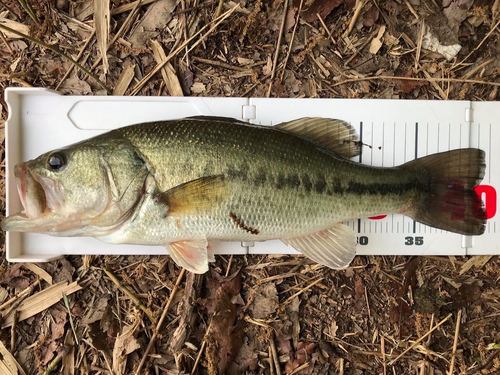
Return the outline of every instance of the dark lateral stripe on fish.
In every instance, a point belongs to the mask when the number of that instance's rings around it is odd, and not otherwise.
[[[352,182],[349,183],[349,185],[345,191],[347,193],[361,195],[365,194],[368,195],[377,195],[402,194],[409,191],[422,188],[420,184],[416,181],[410,181],[412,182],[398,183],[371,183],[367,184]]]

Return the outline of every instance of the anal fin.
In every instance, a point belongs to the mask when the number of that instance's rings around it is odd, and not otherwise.
[[[173,260],[178,266],[182,267],[191,272],[198,274],[202,274],[208,271],[208,253],[207,249],[208,243],[206,237],[201,237],[196,239],[183,240],[170,243],[166,247]]]
[[[296,250],[316,262],[333,269],[341,269],[346,267],[350,264],[356,253],[356,236],[353,230],[346,225],[338,223],[332,227],[307,236],[290,238],[281,240],[287,245],[290,245]]]

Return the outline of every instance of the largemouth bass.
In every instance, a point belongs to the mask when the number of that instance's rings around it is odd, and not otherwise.
[[[473,189],[483,178],[485,169],[484,152],[478,149],[460,149],[423,157],[393,168],[370,167],[348,159],[359,154],[362,146],[351,126],[344,121],[318,118],[304,118],[270,127],[251,125],[234,119],[202,116],[177,120],[146,123],[121,128],[67,147],[44,154],[33,160],[16,165],[15,172],[19,194],[24,210],[5,219],[1,225],[5,231],[40,232],[58,236],[93,236],[105,242],[119,244],[164,245],[176,263],[192,272],[201,273],[208,271],[207,240],[258,241],[279,239],[315,261],[334,269],[347,267],[355,255],[356,235],[343,221],[383,214],[401,213],[430,226],[465,235],[479,235],[484,232],[486,216],[482,201]]]

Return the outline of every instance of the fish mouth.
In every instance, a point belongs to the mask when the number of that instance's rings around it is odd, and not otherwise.
[[[14,172],[19,198],[23,207],[23,211],[19,214],[24,214],[27,218],[34,219],[39,218],[51,210],[50,209],[47,204],[46,195],[46,191],[41,183],[39,183],[35,175],[28,170],[26,162],[15,165]]]

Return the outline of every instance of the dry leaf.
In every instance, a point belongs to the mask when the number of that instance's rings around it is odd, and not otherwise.
[[[428,81],[408,80],[394,79],[394,81],[399,91],[408,94],[417,87],[428,85]],[[404,76],[407,77],[411,77],[412,73],[410,69]]]
[[[204,84],[200,82],[195,82],[191,87],[191,92],[195,94],[198,94],[204,92],[206,88]]]
[[[146,46],[146,42],[155,38],[158,34],[157,29],[164,29],[165,27],[172,18],[172,13],[178,1],[176,0],[159,0],[150,6],[138,26],[137,25],[129,39],[129,40],[134,48],[142,48]]]
[[[275,313],[279,305],[277,292],[276,287],[274,283],[266,283],[266,284],[259,286],[254,300],[252,304],[249,309],[252,313],[252,317],[255,319],[264,319],[268,318],[271,314]]]
[[[59,302],[62,298],[62,293],[69,295],[83,288],[76,282],[69,284],[66,282],[60,282],[29,297],[19,304],[16,310],[19,311],[18,321],[22,321],[37,314],[42,311]],[[9,310],[2,323],[2,329],[9,327],[13,324],[14,316]]]
[[[60,88],[60,91],[65,94],[76,95],[86,95],[91,94],[92,91],[90,85],[86,82],[78,78],[76,74],[75,74],[64,81]]]
[[[26,375],[23,369],[16,360],[10,352],[4,345],[2,341],[0,341],[0,353],[1,357],[0,362],[0,374],[4,374],[17,375],[17,374]]]
[[[471,269],[473,266],[479,268],[483,267],[492,257],[492,255],[483,255],[481,256],[474,256],[472,257],[464,264],[462,266],[459,273],[461,275]]]
[[[295,24],[296,20],[295,21],[295,17],[297,10],[294,8],[292,8],[288,10],[286,19],[285,24],[285,31],[287,31],[291,29]]]
[[[383,43],[381,39],[385,33],[386,27],[384,24],[383,26],[381,26],[378,32],[378,34],[371,42],[369,51],[371,54],[375,54],[379,51],[383,44]]]
[[[113,373],[119,375],[124,374],[126,365],[127,355],[141,347],[139,343],[134,336],[138,328],[141,321],[140,319],[136,319],[136,321],[132,325],[124,327],[122,333],[117,336],[113,350]]]
[[[40,278],[44,280],[50,284],[52,284],[52,276],[49,274],[44,270],[35,264],[33,263],[23,263],[23,266],[39,276]]]
[[[96,33],[96,37],[98,42],[98,46],[101,53],[104,73],[108,72],[107,48],[109,35],[110,25],[110,0],[94,0],[94,22]]]
[[[266,65],[263,66],[263,74],[265,75],[269,75],[271,73],[272,69],[272,62],[271,57],[269,54]]]
[[[161,70],[162,75],[164,79],[168,92],[172,96],[184,96],[180,82],[174,68],[169,61]],[[159,42],[153,39],[152,43],[152,47],[155,59],[157,63],[162,62],[167,59],[163,48]]]
[[[312,4],[307,7],[307,2],[305,5],[301,15],[307,22],[312,22],[318,20],[317,13],[324,19],[329,15],[331,11],[337,7],[342,4],[342,0],[313,0]]]
[[[5,11],[0,13],[0,23],[10,28],[22,33],[26,35],[29,35],[29,28],[28,26],[23,24],[6,18],[6,17],[8,13],[9,12]],[[2,33],[7,37],[5,38],[14,39],[18,39],[22,38],[18,35],[2,29]]]
[[[129,86],[134,76],[135,72],[135,65],[129,65],[123,69],[113,91],[113,95],[120,96],[124,95],[124,94]]]
[[[73,334],[71,330],[68,330],[66,333],[64,344],[68,350],[66,354],[62,359],[63,375],[75,375],[75,368],[74,347]]]
[[[369,10],[365,13],[363,23],[364,26],[370,27],[374,25],[378,19],[379,17],[379,10],[377,6],[373,5],[372,5]]]

